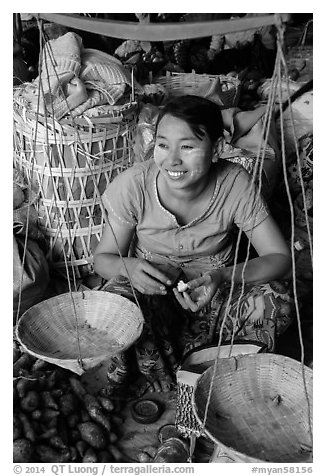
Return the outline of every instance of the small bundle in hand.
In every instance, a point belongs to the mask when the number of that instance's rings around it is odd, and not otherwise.
[[[188,289],[188,287],[187,283],[185,283],[181,280],[180,280],[177,285],[178,292],[186,292]]]

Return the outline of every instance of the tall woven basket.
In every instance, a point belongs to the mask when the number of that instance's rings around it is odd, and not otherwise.
[[[112,356],[127,349],[139,338],[143,327],[143,315],[137,305],[122,296],[103,291],[82,291],[58,295],[34,305],[25,312],[18,321],[16,328],[16,336],[25,351],[43,360],[70,370],[80,375]]]
[[[251,354],[223,359],[218,359],[215,375],[213,366],[206,370],[197,381],[193,396],[193,407],[197,420],[208,437],[236,462],[245,462],[304,463],[312,462],[312,403],[313,373],[311,369],[288,357],[274,354]],[[211,391],[206,420],[205,415],[209,392]]]
[[[35,205],[39,216],[39,224],[48,241],[47,259],[52,267],[62,269],[73,266],[78,276],[92,273],[93,252],[102,235],[105,219],[105,213],[100,196],[115,176],[132,165],[134,159],[132,147],[137,119],[137,104],[134,100],[122,106],[113,106],[107,115],[89,118],[83,117],[58,121],[33,112],[20,100],[19,94],[15,94],[13,111],[14,119],[14,157],[15,167],[21,170],[28,183],[37,194],[39,198]]]
[[[214,101],[223,109],[229,108],[237,106],[239,98],[241,82],[238,78],[224,75],[214,75],[190,73],[176,73],[167,71],[166,76],[158,77],[154,82],[161,84],[170,96],[178,96],[188,94],[201,96]]]

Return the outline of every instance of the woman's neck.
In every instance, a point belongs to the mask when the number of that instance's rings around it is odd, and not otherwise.
[[[161,174],[158,174],[156,185],[157,189],[158,198],[162,206],[176,217],[179,224],[183,226],[191,222],[203,214],[208,207],[214,193],[216,182],[216,175],[212,170],[207,176],[207,180],[200,183],[200,186],[177,190],[170,190]]]

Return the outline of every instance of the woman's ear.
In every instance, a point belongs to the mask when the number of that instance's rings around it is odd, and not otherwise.
[[[213,149],[213,153],[212,162],[217,162],[219,158],[223,151],[225,143],[225,139],[222,135],[216,142]]]

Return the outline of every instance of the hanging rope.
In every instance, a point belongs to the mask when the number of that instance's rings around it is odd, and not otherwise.
[[[268,100],[265,117],[264,118],[263,129],[257,149],[257,155],[250,183],[249,196],[253,195],[257,174],[258,172],[258,194],[261,190],[263,166],[267,144],[268,136],[273,110],[273,106],[275,97],[276,81],[275,67],[272,80],[273,88]],[[231,302],[234,290],[235,282],[235,267],[238,261],[241,237],[243,232],[239,228],[235,249],[235,253],[231,278],[231,286],[225,311],[220,330],[219,336],[217,356],[216,359],[218,359],[220,346],[222,341],[223,329],[225,325],[227,317],[233,320],[234,324],[237,322],[240,305],[241,300],[244,294],[245,279],[244,278],[246,266],[249,260],[250,248],[250,234],[248,241],[246,253],[241,279],[241,292],[238,299],[237,313],[234,319],[229,312]],[[234,325],[230,351],[230,355],[233,347],[233,342],[236,334],[242,329],[240,327],[237,332]],[[249,199],[244,209],[247,212]],[[264,139],[264,144],[262,150],[262,143]],[[260,159],[260,153],[262,154]]]
[[[311,420],[311,410],[308,395],[307,385],[305,373],[304,358],[304,347],[298,300],[296,284],[294,245],[294,210],[289,186],[287,177],[285,149],[284,132],[284,120],[282,108],[280,108],[281,143],[282,158],[283,170],[285,185],[291,213],[291,244],[292,266],[292,273],[293,285],[294,299],[296,311],[299,339],[301,351],[301,364],[303,383],[306,397],[308,420],[308,425],[311,442],[311,446],[313,441],[313,436]],[[281,72],[281,65],[283,66],[287,80],[288,92],[289,97],[289,88],[287,68],[282,46],[284,43],[284,26],[282,23],[277,25],[278,29],[278,47],[280,59],[278,63],[279,87],[279,91],[280,103],[282,103]],[[309,231],[309,225],[308,221],[306,204],[304,199],[305,212],[307,223],[307,228]],[[295,135],[293,116],[291,116],[292,126]],[[297,140],[295,140],[296,146],[296,153],[298,154]],[[310,242],[311,249],[312,251],[312,243]],[[305,195],[303,192],[303,198]]]
[[[259,163],[259,178],[258,189],[261,190],[261,174],[268,136],[267,132],[270,126],[277,86],[279,90],[280,99],[282,95],[281,81],[282,77],[281,72],[281,65],[283,65],[285,70],[285,75],[288,85],[288,77],[285,60],[283,52],[284,38],[284,25],[279,17],[276,23],[277,29],[277,53],[274,70],[272,77],[272,83],[268,99],[267,109],[264,121],[264,125],[252,179],[253,184]],[[281,132],[281,145],[283,172],[285,183],[291,214],[291,242],[292,274],[294,298],[301,351],[301,365],[303,382],[307,405],[307,411],[309,434],[312,441],[311,411],[306,381],[304,361],[304,349],[296,284],[294,245],[294,212],[292,200],[287,179],[285,148],[283,120],[283,111],[281,106],[280,110]],[[212,396],[213,384],[216,375],[223,334],[223,330],[227,317],[231,317],[228,313],[232,297],[234,286],[235,266],[232,273],[230,292],[220,329],[216,357],[214,361],[212,378],[211,378],[201,429],[203,434],[207,422],[208,410]],[[240,300],[243,294],[244,286],[244,275],[249,256],[250,239],[248,242],[247,253],[242,272],[242,287],[237,309],[238,315]],[[241,233],[240,229],[237,239],[234,264],[237,262]],[[260,162],[259,159],[263,136],[265,141],[262,152],[262,158]],[[304,205],[308,231],[309,228],[306,203]],[[297,141],[295,141],[297,157],[299,162],[299,157]],[[293,117],[291,114],[291,119],[293,130],[295,132]],[[231,346],[230,355],[231,353],[234,337],[232,336]],[[290,97],[290,92],[288,87],[288,97]],[[301,183],[303,188],[302,174],[301,176]]]
[[[78,323],[78,317],[70,281],[69,271],[66,254],[64,248],[64,240],[62,230],[62,223],[59,226],[59,232],[63,245],[63,254],[66,271],[69,292],[73,309],[73,313],[75,322],[78,356],[77,360],[80,367],[84,370],[84,368],[81,351],[80,338]],[[45,41],[43,27],[42,23],[38,19],[38,23],[40,34],[40,57],[43,58],[43,45],[50,45]],[[50,158],[49,169],[53,186],[55,207],[57,211],[59,208],[57,204],[56,189],[56,185],[52,173],[52,164]],[[45,114],[45,125],[46,135],[47,157],[51,157],[50,148],[49,144],[47,114]],[[42,67],[42,62],[41,62],[39,86],[42,91],[42,96],[44,101],[44,93],[43,84],[41,79]],[[58,148],[58,145],[56,139],[53,105],[51,102],[52,108],[52,114],[55,143]],[[72,267],[74,288],[77,292],[77,287],[74,267]],[[68,234],[71,248],[72,250],[72,242],[71,237],[70,228],[68,225]],[[46,60],[45,62],[47,77],[49,82],[48,66]],[[62,172],[62,166],[61,161],[59,161],[60,167]],[[50,56],[52,63],[53,61],[53,55]],[[68,197],[67,199],[67,209],[68,207]]]
[[[59,226],[59,231],[63,245],[63,254],[70,295],[72,295],[67,257],[64,251],[64,241],[62,227],[66,217],[62,216],[62,224],[58,218]],[[38,25],[41,37],[40,40],[45,47],[48,48],[49,56],[53,67],[55,61],[50,47],[44,36],[43,22]],[[52,113],[51,115],[54,141],[57,150],[60,150],[57,138],[56,130],[60,128],[60,124],[57,124],[54,118],[53,102],[51,103]],[[51,157],[51,151],[48,134],[49,130],[48,116],[45,113],[45,126],[46,138],[47,156]],[[57,211],[59,208],[57,202],[57,191],[55,181],[52,172],[52,164],[50,161],[49,166],[49,170],[53,186],[55,206]],[[67,227],[68,233],[68,240],[71,251],[73,248],[70,226]],[[77,291],[77,287],[76,276],[74,266],[72,267],[74,290]],[[62,181],[65,189],[66,205],[67,210],[69,210],[68,205],[68,192],[65,181]],[[59,155],[59,166],[63,178],[63,166],[60,152]],[[45,62],[48,84],[50,89],[48,66],[47,60]],[[44,100],[44,92],[42,80],[40,79],[39,86],[41,87],[43,100]],[[55,70],[60,87],[61,85],[56,70]],[[40,48],[41,54],[43,59],[43,49]],[[40,78],[41,78],[41,71],[40,69]]]
[[[102,200],[100,191],[94,174],[92,158],[88,153],[81,139],[78,127],[71,113],[68,103],[57,74],[55,60],[48,41],[45,45],[51,62],[57,77],[59,85],[69,111],[73,126],[75,130],[77,138],[77,147],[79,146],[83,153],[83,156],[86,160],[87,167],[90,172],[94,188],[94,192],[99,199],[101,210],[104,217],[104,221],[108,224],[114,237],[119,255],[131,285],[132,291],[136,304],[142,314],[142,311],[124,259],[119,248],[119,244],[115,235],[107,213]],[[82,356],[80,350],[79,336],[78,319],[69,278],[69,271],[66,254],[63,247],[63,253],[68,281],[69,291],[73,305],[74,313],[76,324],[76,334],[78,345],[78,361],[82,367]],[[62,126],[55,121],[54,117],[53,104],[52,104],[52,112],[53,130],[55,131]],[[50,165],[50,172],[54,189],[54,200],[57,208],[55,184],[51,171],[51,163]],[[72,241],[70,232],[70,228],[68,225],[68,234],[70,243],[70,247],[72,250]],[[77,291],[74,269],[74,267],[72,267],[74,279],[75,289]],[[45,114],[46,131],[48,131],[47,114]],[[66,193],[66,198],[67,210],[69,201],[68,193]],[[90,131],[90,140],[91,140],[93,123],[91,124]],[[43,35],[42,25],[39,25],[41,35]],[[62,174],[63,174],[62,164],[61,161],[59,162]],[[55,144],[58,146],[56,139],[56,134],[54,133]],[[47,138],[47,144],[49,148],[49,142]],[[62,242],[63,240],[62,231],[61,233]],[[78,162],[78,153],[76,159]],[[44,98],[44,92],[42,89],[43,96]],[[47,66],[47,62],[45,62],[46,68]],[[43,40],[44,43],[44,36],[42,36]],[[40,79],[40,84],[43,84]],[[65,181],[63,186],[66,186]],[[48,73],[47,76],[49,78]]]
[[[45,104],[44,97],[44,92],[42,80],[40,79],[38,86],[37,107],[35,124],[36,122],[34,138],[32,138],[32,149],[31,180],[33,176],[34,166],[34,162],[36,155],[36,146],[37,142],[40,110],[40,99],[43,98],[43,105]],[[73,312],[76,324],[76,333],[78,353],[78,362],[81,368],[84,369],[81,352],[77,313],[71,287],[69,271],[66,254],[63,247],[63,255],[66,271],[69,291],[73,308]],[[53,187],[53,199],[57,211],[59,209],[57,202],[57,193],[55,181],[52,172],[52,166],[49,139],[49,126],[47,114],[44,115],[45,123],[46,145],[46,156],[49,160],[49,164],[48,164]],[[43,61],[43,45],[46,44],[45,41],[42,23],[38,19],[38,25],[40,34],[39,39],[40,52],[39,56],[40,72],[40,78],[41,76]],[[22,263],[22,269],[24,269],[25,258],[27,246],[27,240],[29,224],[30,207],[29,203],[27,214],[27,222],[23,256]],[[16,323],[18,318],[20,309],[23,273],[22,272],[20,283],[20,288],[16,321]],[[52,109],[52,124],[54,132],[55,143],[58,148],[55,132],[57,128],[55,122]],[[59,233],[63,244],[64,240],[62,230],[62,223],[59,226]],[[77,288],[75,273],[73,267],[73,281],[75,290],[76,292]],[[70,229],[68,226],[68,236],[72,248]],[[47,62],[45,62],[47,77],[49,81],[47,66]],[[50,55],[51,61],[53,62],[53,56]],[[62,165],[60,161],[60,166],[62,171]]]

